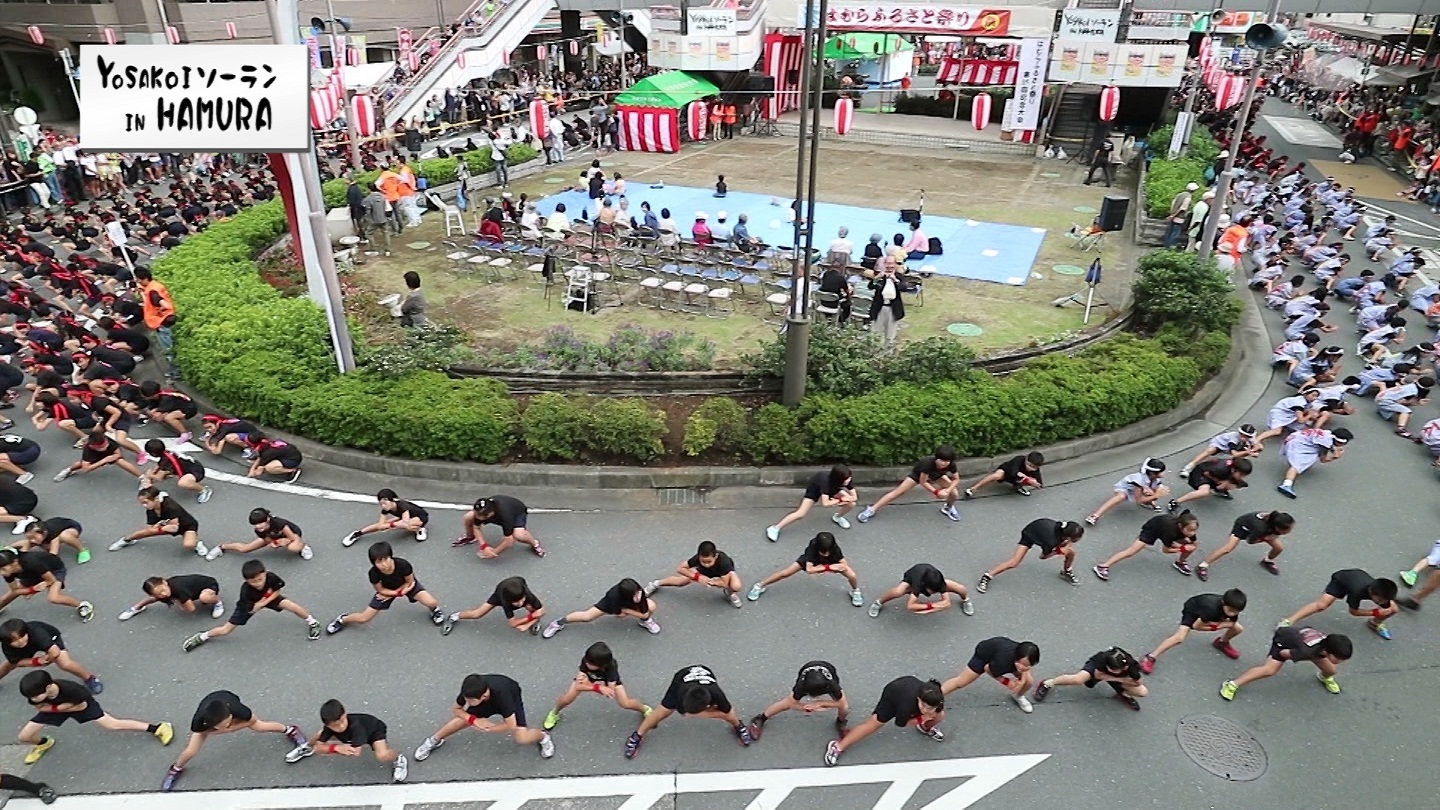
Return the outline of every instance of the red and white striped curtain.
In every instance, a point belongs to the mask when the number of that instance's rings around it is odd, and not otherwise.
[[[354,119],[357,133],[361,137],[369,137],[375,134],[376,125],[374,101],[368,93],[357,93],[354,97],[352,104],[352,115]]]
[[[619,149],[629,151],[672,153],[679,150],[678,110],[669,108],[636,107],[623,106],[616,108],[619,119]]]
[[[763,61],[765,74],[775,79],[775,95],[765,100],[763,113],[766,118],[778,117],[781,113],[800,108],[800,76],[804,58],[802,39],[799,35],[772,33],[764,37]]]
[[[936,77],[937,84],[955,84],[971,86],[984,86],[995,85],[1010,86],[1015,84],[1019,66],[1018,60],[987,60],[946,58],[942,62]]]

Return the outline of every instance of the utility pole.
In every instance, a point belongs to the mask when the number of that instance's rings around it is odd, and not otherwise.
[[[1241,106],[1236,118],[1235,127],[1223,172],[1219,175],[1214,198],[1208,212],[1198,247],[1200,258],[1205,259],[1211,255],[1216,237],[1220,216],[1225,210],[1242,138],[1250,122],[1251,110],[1259,79],[1264,67],[1266,51],[1257,50]],[[1270,0],[1265,19],[1267,24],[1278,25],[1280,0]]]
[[[1193,130],[1195,100],[1202,85],[1203,77],[1197,71],[1190,91],[1187,95],[1185,107],[1176,125],[1183,127],[1183,138],[1180,149],[1180,154],[1186,153],[1189,147]],[[1209,33],[1215,22],[1215,16],[1220,8],[1219,4],[1220,0],[1212,0],[1212,5],[1207,17],[1206,44],[1208,46]]]
[[[804,54],[801,67],[801,113],[798,127],[795,220],[793,244],[791,298],[785,324],[785,367],[782,398],[784,404],[791,407],[798,406],[805,395],[808,365],[808,347],[811,322],[809,316],[809,272],[814,241],[813,225],[815,208],[816,174],[824,82],[824,50],[829,0],[806,0],[805,26],[802,32]],[[807,133],[809,138],[807,163]]]
[[[300,232],[292,235],[300,246],[305,265],[309,295],[325,312],[340,373],[352,372],[356,366],[344,313],[342,297],[330,242],[317,156],[313,145],[305,152],[284,154],[293,183],[297,220],[306,221],[309,227],[300,227]],[[298,0],[275,0],[267,4],[274,39],[277,44],[299,45]]]
[[[355,119],[352,93],[342,83],[341,90],[349,156],[353,171],[358,173],[362,167],[358,128],[358,123]],[[345,42],[341,35],[334,32],[334,27],[340,25],[335,12],[333,0],[327,0],[328,24],[331,28],[331,41],[332,69],[343,75],[342,69],[344,60],[348,57],[348,41],[344,48],[339,47],[340,43]],[[441,1],[437,0],[437,10]]]

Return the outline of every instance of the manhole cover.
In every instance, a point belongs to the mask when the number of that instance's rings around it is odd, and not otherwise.
[[[1083,214],[1090,214],[1097,213],[1098,209],[1088,206],[1075,206],[1072,211]]]
[[[407,247],[413,250],[425,250],[431,247],[431,243],[427,241],[418,241],[416,242],[408,243]]]
[[[1084,275],[1085,269],[1079,266],[1066,264],[1053,266],[1052,269],[1055,273],[1062,275]]]
[[[952,323],[947,326],[946,330],[949,334],[960,337],[972,337],[979,336],[984,333],[982,327],[972,323]]]
[[[1221,717],[1210,715],[1195,715],[1181,719],[1177,727],[1176,736],[1182,751],[1199,766],[1211,773],[1231,781],[1254,781],[1266,772],[1268,761],[1263,747],[1247,729]]]
[[[546,184],[560,184],[566,182],[566,178],[562,177],[555,177],[553,176],[544,178],[543,182]]]

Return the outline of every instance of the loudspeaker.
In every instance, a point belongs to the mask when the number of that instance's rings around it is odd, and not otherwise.
[[[1268,50],[1282,47],[1288,37],[1288,30],[1280,24],[1259,23],[1249,27],[1245,34],[1245,45],[1254,50]]]
[[[921,219],[921,214],[919,209],[910,209],[902,208],[899,212],[899,221],[903,223],[912,223],[919,224]]]
[[[769,75],[760,73],[750,73],[745,77],[744,91],[748,93],[754,93],[773,94],[775,91],[775,78]]]
[[[1123,230],[1130,202],[1128,197],[1117,195],[1108,195],[1103,198],[1099,215],[1099,227],[1106,232],[1115,232]]]

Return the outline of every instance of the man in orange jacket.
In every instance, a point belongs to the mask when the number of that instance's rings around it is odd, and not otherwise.
[[[134,278],[141,292],[141,299],[143,318],[147,327],[153,331],[162,350],[165,363],[165,372],[168,379],[179,379],[179,373],[174,361],[172,328],[175,322],[176,312],[173,300],[165,286],[154,278],[148,267],[136,266],[133,273]]]

